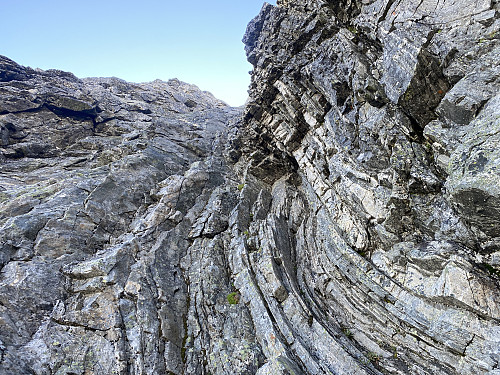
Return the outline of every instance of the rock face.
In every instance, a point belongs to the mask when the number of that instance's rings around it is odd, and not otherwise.
[[[21,67],[6,58],[1,58],[0,121],[2,138],[0,183],[1,215],[0,245],[0,374],[130,374],[199,373],[209,355],[238,357],[243,372],[257,363],[258,347],[247,310],[242,306],[227,306],[226,295],[233,291],[226,259],[224,238],[220,234],[228,229],[229,214],[239,193],[233,173],[228,170],[222,156],[228,126],[240,112],[193,86],[177,81],[130,84],[118,79],[78,79],[70,74],[54,71],[41,72]],[[213,363],[224,363],[223,358],[215,357]]]
[[[276,7],[266,4],[248,27],[244,40],[249,61],[254,65],[248,105],[243,109],[231,108],[196,87],[177,81],[130,84],[115,78],[80,80],[68,73],[27,69],[5,58],[0,58],[0,374],[500,374],[500,79],[499,4],[495,1],[374,0],[370,1],[281,0]]]

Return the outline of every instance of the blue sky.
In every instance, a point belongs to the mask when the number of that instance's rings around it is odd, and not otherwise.
[[[99,76],[115,76],[129,81],[136,82],[175,78],[198,85],[201,89],[210,91],[217,97],[236,107],[245,103],[250,77],[248,73],[252,67],[246,61],[242,39],[247,24],[260,10],[265,1],[253,0],[215,0],[211,1],[191,0],[145,0],[141,1],[121,0],[0,0],[1,21],[0,26],[0,53],[23,65],[45,69],[53,68],[69,71],[80,77]]]

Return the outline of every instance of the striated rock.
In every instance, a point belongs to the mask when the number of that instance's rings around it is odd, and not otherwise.
[[[289,360],[305,373],[493,374],[498,371],[499,351],[498,224],[496,130],[499,124],[498,94],[498,10],[495,2],[425,2],[396,1],[337,2],[320,1],[278,2],[278,8],[266,4],[257,18],[250,23],[244,40],[249,60],[254,66],[249,103],[245,111],[246,126],[241,144],[246,145],[239,167],[259,178],[274,169],[275,173],[268,189],[273,203],[266,219],[251,225],[252,269]],[[287,373],[283,366],[275,367],[281,353],[268,354],[260,340],[274,373]],[[254,300],[253,291],[243,292],[243,299]],[[267,250],[270,258],[268,267],[262,263]],[[317,324],[324,331],[314,334]]]
[[[177,80],[135,84],[112,78],[79,79],[67,72],[32,70],[0,57],[0,374],[500,374],[500,182],[498,129],[500,125],[498,4],[494,1],[375,1],[280,0],[277,6],[266,5],[249,25],[244,39],[248,60],[254,65],[248,105],[242,109],[230,108],[210,94]]]

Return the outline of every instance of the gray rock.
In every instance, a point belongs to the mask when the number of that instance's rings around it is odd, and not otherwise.
[[[499,72],[498,3],[487,1],[373,1],[279,0],[277,7],[266,3],[243,37],[248,59],[254,66],[248,104],[242,109],[231,108],[195,86],[175,80],[135,84],[115,78],[77,78],[69,72],[32,70],[0,56],[0,374],[496,374],[500,365],[500,267]]]

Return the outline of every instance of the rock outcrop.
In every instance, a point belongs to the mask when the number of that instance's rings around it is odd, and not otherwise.
[[[254,65],[249,103],[243,108],[231,108],[196,87],[177,81],[131,84],[115,78],[81,80],[68,73],[27,69],[6,58],[0,58],[0,374],[500,374],[500,33],[499,4],[495,1],[323,0],[281,1],[275,6],[265,4],[244,37],[248,59]]]

